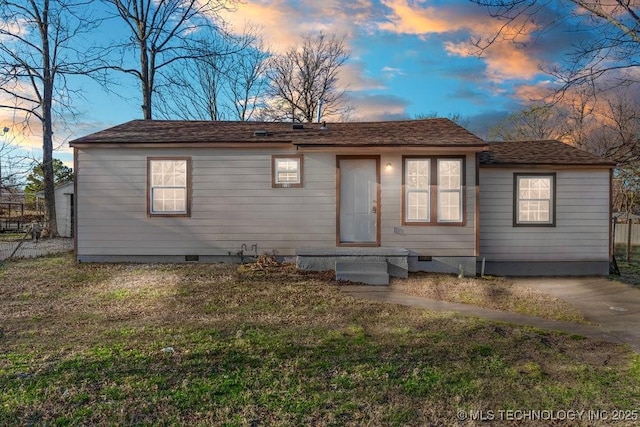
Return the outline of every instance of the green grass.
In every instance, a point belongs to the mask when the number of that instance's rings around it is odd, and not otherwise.
[[[635,286],[640,286],[640,246],[636,246],[632,245],[630,255],[629,261],[627,261],[627,249],[626,244],[621,244],[619,243],[615,245],[615,252],[614,252],[620,272],[620,276],[612,276],[613,278]]]
[[[570,410],[637,410],[640,403],[640,359],[626,347],[531,329],[351,298],[326,276],[298,273],[287,267],[263,271],[224,265],[122,265],[76,264],[69,255],[6,263],[0,291],[0,425],[351,425],[455,425],[457,410]]]

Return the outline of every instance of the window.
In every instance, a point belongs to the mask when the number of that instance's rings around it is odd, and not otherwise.
[[[438,159],[438,222],[462,222],[462,159]]]
[[[170,216],[190,216],[190,166],[191,160],[188,158],[148,158],[148,211],[150,215],[157,216],[161,215]]]
[[[555,226],[555,174],[514,174],[514,226]]]
[[[434,157],[404,157],[404,165],[403,224],[408,225],[432,225],[439,224],[462,225],[464,221],[464,158]]]
[[[406,222],[430,222],[430,160],[426,159],[405,159],[405,183],[406,205]]]
[[[272,158],[272,188],[299,188],[303,186],[303,155],[274,155]]]

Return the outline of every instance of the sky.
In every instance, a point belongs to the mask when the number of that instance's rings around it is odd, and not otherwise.
[[[355,107],[351,120],[366,121],[412,119],[420,115],[461,116],[466,127],[482,137],[486,137],[488,129],[508,114],[520,110],[543,96],[544,91],[556,83],[540,67],[561,63],[570,45],[589,35],[584,32],[571,31],[571,21],[535,37],[521,36],[517,42],[499,39],[480,56],[471,40],[492,38],[504,23],[490,17],[486,10],[467,0],[327,0],[320,2],[316,0],[244,0],[229,11],[221,12],[221,18],[228,22],[230,30],[239,32],[248,23],[259,27],[265,44],[273,52],[282,51],[299,42],[303,34],[322,32],[343,37],[351,55],[340,74],[340,84],[346,89],[350,104]],[[105,91],[96,83],[86,79],[78,83],[83,96],[75,102],[76,113],[67,128],[58,127],[54,136],[57,148],[54,156],[72,165],[72,152],[68,145],[69,140],[141,117],[139,90],[133,78],[118,76],[120,95]],[[0,126],[11,126],[11,131],[4,137],[20,143],[21,148],[38,156],[41,145],[37,130],[31,132],[11,123],[11,112],[0,112]],[[555,18],[556,11],[550,10],[541,15],[542,22],[522,22],[528,29]]]

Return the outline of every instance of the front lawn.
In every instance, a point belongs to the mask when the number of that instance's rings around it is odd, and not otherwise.
[[[632,415],[640,406],[640,358],[626,347],[532,329],[392,305],[357,300],[341,292],[337,284],[323,274],[301,274],[289,267],[206,265],[134,265],[76,264],[68,254],[47,258],[10,262],[0,269],[0,425],[414,425],[475,425],[471,418],[493,414],[494,420],[512,411],[553,411],[557,418],[562,411],[627,411]],[[618,426],[636,424],[630,420],[610,424]],[[586,412],[580,425],[589,424]],[[548,419],[535,425],[553,424]]]

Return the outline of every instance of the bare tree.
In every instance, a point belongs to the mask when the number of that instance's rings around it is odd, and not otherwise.
[[[23,186],[25,178],[31,169],[36,160],[27,155],[25,151],[21,149],[17,142],[15,137],[9,133],[10,128],[5,126],[0,131],[0,194],[4,191],[11,192],[18,191]]]
[[[268,76],[270,83],[270,95],[273,100],[267,114],[274,120],[305,122],[313,122],[316,117],[321,106],[320,118],[327,116],[340,115],[349,109],[345,99],[345,90],[339,87],[338,74],[341,66],[348,60],[350,53],[345,45],[344,40],[321,33],[317,35],[305,35],[300,45],[291,48],[283,54],[273,56],[269,62]]]
[[[615,162],[617,166],[614,172],[613,201],[615,210],[630,213],[640,205],[640,179],[638,175],[640,168],[640,102],[638,97],[630,94],[626,96],[619,93],[607,93],[595,100],[586,92],[560,104],[554,104],[541,107],[533,107],[513,114],[489,131],[490,138],[502,140],[557,139]]]
[[[603,106],[593,112],[598,118],[599,125],[585,138],[585,148],[602,156],[614,160],[622,167],[637,165],[640,161],[640,102],[635,99],[619,96],[602,102]]]
[[[75,42],[85,33],[94,27],[86,13],[90,0],[3,0],[0,4],[0,15],[2,19],[0,26],[0,90],[1,95],[0,108],[9,109],[22,114],[26,128],[33,118],[38,120],[42,127],[43,152],[42,159],[45,186],[44,191],[47,218],[51,235],[56,237],[57,233],[54,191],[53,152],[54,104],[59,107],[69,106],[70,91],[67,85],[67,76],[75,74],[83,74],[88,58],[80,53]]]
[[[568,61],[565,67],[555,66],[545,70],[562,82],[559,94],[570,88],[578,86],[589,87],[593,90],[610,88],[620,84],[637,81],[636,75],[640,65],[638,58],[640,51],[640,13],[637,2],[626,0],[570,0],[555,2],[544,0],[470,0],[474,3],[486,7],[490,15],[504,21],[498,32],[488,39],[478,40],[476,44],[482,52],[498,40],[508,40],[519,42],[523,35],[540,35],[562,27],[564,31],[572,31],[579,41],[573,43],[571,52],[565,52]]]
[[[220,120],[224,118],[224,107],[220,105],[222,80],[227,66],[222,50],[228,48],[218,38],[199,40],[199,49],[213,52],[209,56],[182,63],[175,64],[168,68],[165,74],[166,83],[157,92],[158,96],[157,109],[158,115],[165,119],[196,120]]]
[[[134,52],[140,57],[136,67],[110,65],[104,68],[114,69],[134,76],[139,80],[142,96],[142,111],[144,119],[153,119],[153,95],[157,92],[162,70],[179,61],[199,59],[211,55],[211,52],[203,52],[192,43],[193,34],[204,29],[210,29],[214,27],[213,21],[217,18],[219,12],[234,0],[105,0],[115,7],[115,16],[124,22],[131,35],[124,43],[114,46],[124,57],[123,62],[127,61],[126,54]]]
[[[619,168],[614,171],[612,202],[614,211],[619,212],[624,212],[627,218],[636,210],[640,204],[640,167],[632,165],[624,168]]]
[[[567,125],[567,113],[561,107],[553,105],[544,105],[542,106],[533,106],[529,108],[509,115],[505,119],[489,130],[488,137],[490,139],[506,141],[513,140],[539,140],[552,139],[565,140],[571,134],[571,130]]]
[[[265,73],[266,69],[266,62],[269,56],[269,52],[265,48],[261,39],[257,36],[255,36],[252,43],[248,44],[246,48],[242,50],[237,54],[231,57],[231,61],[226,73],[227,83],[225,90],[228,99],[232,101],[231,105],[234,111],[234,116],[237,120],[244,121],[251,120],[258,107],[262,105],[267,85],[267,81]]]
[[[199,51],[211,53],[198,59],[174,67],[167,75],[169,82],[159,93],[161,100],[158,104],[159,115],[165,118],[178,118],[186,120],[233,120],[246,121],[251,119],[264,93],[266,82],[264,74],[266,60],[268,55],[256,30],[252,28],[246,28],[242,35],[236,37],[228,36],[198,40]]]
[[[415,120],[421,120],[439,118],[446,118],[452,121],[462,127],[468,126],[469,119],[464,117],[459,113],[452,113],[445,115],[447,116],[441,114],[436,111],[426,113],[420,113],[415,115]]]

